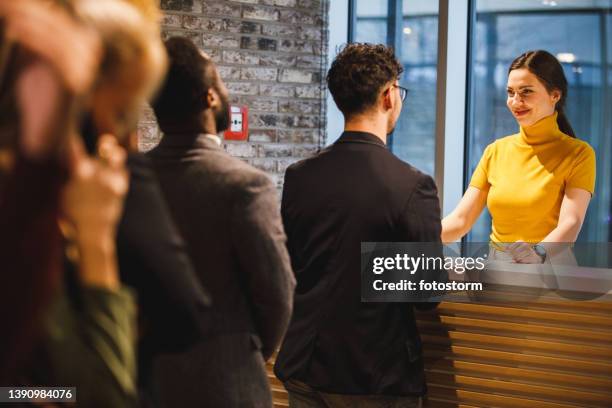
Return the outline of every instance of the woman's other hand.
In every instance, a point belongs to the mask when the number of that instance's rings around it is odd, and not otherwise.
[[[506,246],[506,251],[512,255],[513,261],[517,263],[530,264],[542,264],[542,257],[535,252],[533,245],[522,241],[518,241],[513,243]]]

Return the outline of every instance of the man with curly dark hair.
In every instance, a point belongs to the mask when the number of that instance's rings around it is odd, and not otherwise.
[[[426,390],[421,344],[416,324],[413,305],[404,303],[361,303],[360,242],[440,242],[440,207],[433,179],[394,156],[386,147],[387,135],[392,132],[400,114],[406,91],[398,82],[402,68],[392,49],[383,45],[349,44],[341,51],[333,62],[327,76],[328,87],[345,120],[344,131],[337,141],[317,155],[290,166],[286,172],[281,212],[288,239],[288,247],[297,281],[292,319],[275,364],[275,373],[289,391],[289,407],[419,407]],[[435,307],[435,303],[419,303],[416,307],[427,309]]]
[[[336,104],[346,119],[355,117],[374,107],[380,95],[382,88],[388,85],[399,88],[401,97],[392,113],[389,117],[395,122],[399,116],[399,112],[406,90],[398,86],[398,80],[403,68],[396,58],[392,49],[383,45],[357,44],[351,44],[343,49],[333,62],[327,76],[328,87]]]

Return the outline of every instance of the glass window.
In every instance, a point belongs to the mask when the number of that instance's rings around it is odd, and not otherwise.
[[[359,0],[354,0],[355,14],[355,25],[352,38],[354,42],[369,43],[381,43],[385,44],[387,40],[388,14],[388,1]]]
[[[595,149],[597,157],[597,176],[596,191],[591,203],[578,241],[604,242],[611,240],[610,221],[610,193],[612,186],[610,163],[611,159],[610,100],[610,12],[612,1],[540,0],[507,1],[477,0],[475,10],[475,26],[473,30],[470,84],[470,105],[468,120],[466,186],[486,146],[496,139],[517,132],[518,125],[506,107],[505,89],[508,67],[513,59],[527,50],[544,49],[556,55],[563,65],[569,85],[566,112],[578,137],[586,141]],[[487,241],[491,228],[490,215],[485,212],[470,233],[469,241]]]
[[[438,27],[438,2],[429,0],[408,0],[403,3],[403,12],[401,36],[401,44],[398,48],[398,56],[404,67],[404,71],[400,81],[401,85],[409,89],[408,95],[404,103],[401,115],[394,132],[389,141],[390,150],[400,158],[428,174],[434,176],[435,150],[436,95]]]
[[[354,0],[356,16],[352,36],[354,42],[382,43],[395,47],[397,56],[405,68],[399,83],[410,90],[403,106],[402,112],[394,131],[388,141],[389,149],[401,159],[429,174],[434,175],[435,151],[436,87],[438,27],[438,2],[429,0],[400,0],[388,1]],[[389,10],[388,5],[399,1],[403,16],[397,19]],[[399,30],[399,34],[392,39],[389,33]]]

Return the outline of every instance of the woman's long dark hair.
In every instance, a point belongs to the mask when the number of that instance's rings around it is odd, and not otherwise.
[[[515,59],[509,67],[508,74],[512,71],[518,69],[527,69],[536,76],[545,87],[549,93],[556,89],[562,94],[556,105],[556,110],[558,113],[557,122],[560,130],[564,133],[572,137],[576,137],[575,133],[565,113],[565,103],[567,98],[568,88],[568,83],[561,65],[555,56],[544,50],[533,50],[524,53]]]
[[[17,384],[42,332],[43,319],[60,283],[63,269],[63,257],[62,238],[57,222],[60,209],[60,193],[67,179],[67,165],[57,152],[44,158],[34,159],[26,157],[19,148],[18,137],[21,126],[14,86],[21,71],[34,58],[26,51],[15,45],[8,62],[4,80],[0,84],[0,107],[11,106],[10,110],[0,115],[0,147],[9,148],[14,154],[14,163],[9,173],[6,169],[0,169],[0,321],[3,333],[0,337],[0,384]],[[67,133],[66,119],[68,104],[62,101],[57,104],[53,122],[46,129],[58,143]]]

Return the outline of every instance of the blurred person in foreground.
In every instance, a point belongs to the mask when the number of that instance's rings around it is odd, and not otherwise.
[[[403,68],[391,49],[383,45],[348,44],[334,60],[327,76],[328,87],[344,119],[344,131],[335,143],[318,154],[290,166],[286,173],[281,208],[292,264],[297,280],[293,316],[275,363],[274,372],[288,390],[290,407],[419,407],[426,390],[421,342],[413,309],[433,309],[437,303],[361,302],[360,242],[440,242],[440,210],[436,187],[432,178],[394,156],[386,146],[387,136],[394,130],[407,92],[397,83]]]
[[[97,157],[88,157],[76,132],[79,102],[91,86],[100,55],[99,39],[96,34],[74,21],[62,10],[37,1],[0,2],[0,174],[0,259],[2,263],[0,322],[4,330],[0,347],[0,384],[4,386],[77,386],[77,406],[96,407],[127,407],[135,405],[134,305],[131,293],[121,285],[118,274],[114,237],[127,185],[124,151],[109,134],[101,137],[96,149]],[[65,238],[70,241],[71,256],[64,256]]]
[[[207,328],[202,314],[210,300],[200,285],[182,239],[174,224],[149,160],[142,154],[135,151],[137,122],[143,107],[160,82],[166,69],[166,54],[152,10],[143,7],[151,2],[134,1],[141,9],[134,8],[127,1],[115,0],[98,1],[92,0],[73,0],[75,14],[100,34],[103,53],[97,80],[88,105],[89,113],[83,131],[89,144],[94,145],[99,134],[112,133],[128,151],[127,166],[130,172],[130,184],[122,217],[118,227],[117,248],[121,280],[135,289],[138,295],[139,315],[139,381],[146,400],[151,392],[149,381],[153,357],[158,353],[184,350],[202,339]]]
[[[285,236],[280,217],[275,187],[265,173],[226,153],[217,134],[227,129],[229,122],[228,93],[213,62],[188,39],[176,37],[165,41],[170,61],[167,78],[153,105],[163,136],[159,145],[148,153],[152,160],[175,220],[188,245],[200,281],[212,294],[214,303],[207,317],[212,327],[207,339],[186,352],[159,358],[155,365],[155,386],[160,406],[271,407],[272,401],[264,363],[274,352],[284,334],[290,316],[294,281],[285,244]]]

